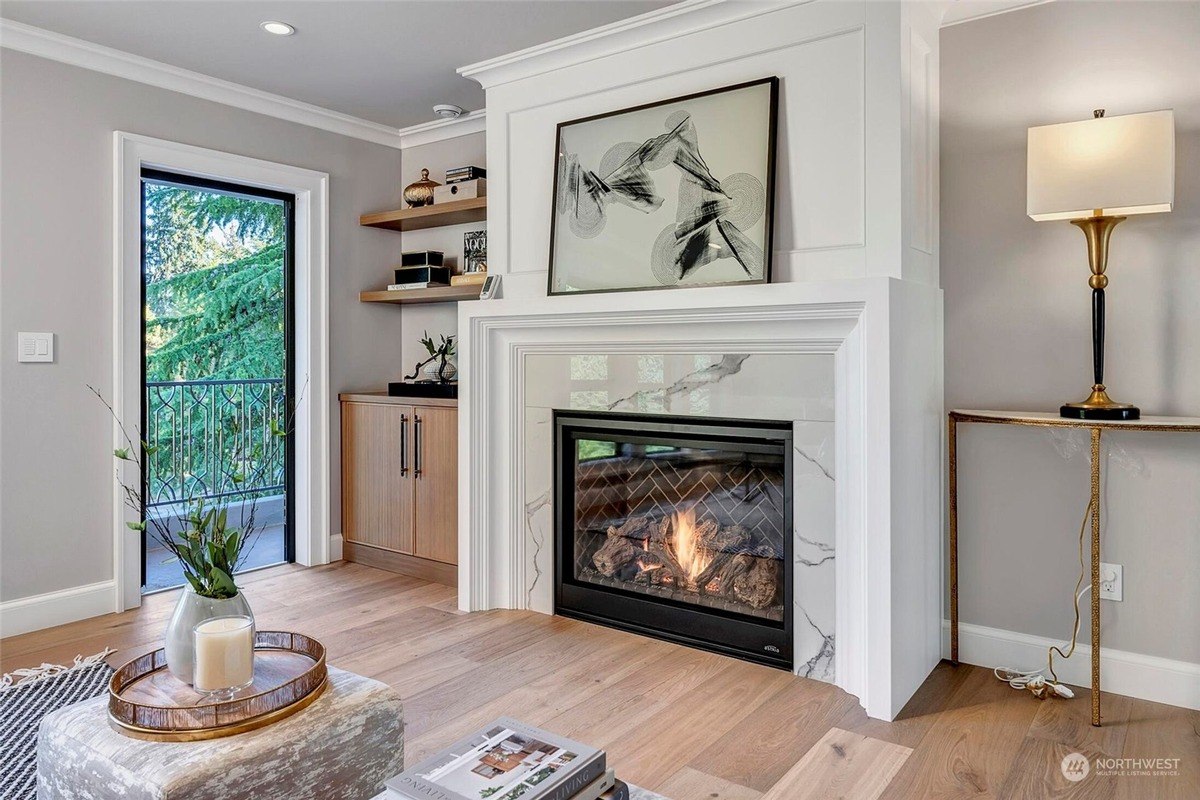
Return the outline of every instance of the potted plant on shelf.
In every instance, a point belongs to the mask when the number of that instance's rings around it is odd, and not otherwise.
[[[436,344],[426,331],[420,341],[429,354],[429,358],[421,362],[412,376],[405,379],[413,379],[419,374],[423,374],[424,380],[442,383],[453,381],[457,375],[457,368],[454,362],[449,360],[456,354],[455,337],[451,336],[440,335],[440,342]]]
[[[239,519],[231,521],[229,513],[232,504],[209,506],[202,497],[189,496],[179,501],[186,511],[173,523],[180,528],[173,531],[172,518],[153,514],[140,483],[147,473],[147,459],[159,449],[143,439],[131,437],[113,408],[95,388],[88,386],[114,417],[126,445],[113,451],[116,461],[133,463],[137,471],[137,483],[131,483],[117,470],[117,482],[127,506],[138,519],[125,524],[132,530],[147,534],[179,561],[186,581],[165,632],[164,646],[168,669],[180,681],[192,684],[194,659],[193,630],[199,623],[212,618],[236,615],[254,617],[249,604],[237,585],[235,574],[253,548],[264,528],[256,522],[257,496],[241,503]],[[285,437],[290,426],[282,427],[273,418],[270,422],[270,436]],[[238,452],[233,457],[234,463],[243,463],[247,454]],[[231,479],[240,485],[245,477],[235,473]]]

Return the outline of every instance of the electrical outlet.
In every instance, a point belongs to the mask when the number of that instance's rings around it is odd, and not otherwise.
[[[1102,563],[1100,565],[1100,597],[1102,600],[1123,601],[1123,566],[1119,564]]]

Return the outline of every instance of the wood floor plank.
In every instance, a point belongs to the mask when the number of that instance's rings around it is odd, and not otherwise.
[[[963,665],[956,667],[942,661],[933,671],[892,723],[867,717],[864,707],[853,701],[843,717],[834,723],[837,727],[916,749],[941,712],[948,707],[959,688],[979,668]]]
[[[686,766],[677,771],[661,784],[655,787],[655,791],[669,798],[681,800],[692,798],[699,800],[759,800],[763,794],[756,790]]]
[[[589,703],[593,697],[638,668],[654,656],[654,649],[641,647],[636,637],[624,634],[623,639],[607,643],[594,657],[582,659],[562,670],[544,675],[513,691],[485,703],[480,703],[463,713],[449,717],[422,735],[413,739],[410,752],[420,754],[436,752],[500,716],[513,715],[538,726],[551,727],[560,732],[562,728],[547,722],[568,708]],[[435,662],[444,656],[441,652],[423,657]],[[404,694],[403,684],[395,684]],[[617,633],[609,630],[605,636]]]
[[[835,724],[846,715],[850,708],[860,709],[855,699],[836,687],[813,681],[790,680],[748,715],[744,720],[689,762],[695,769],[762,792],[767,791]]]
[[[703,750],[735,728],[783,686],[797,680],[792,674],[762,666],[738,662],[733,669],[712,677],[683,699],[659,704],[658,712],[642,722],[636,730],[605,746],[613,763],[640,761],[637,771],[629,780],[654,790],[680,768],[687,765],[697,751]],[[656,754],[652,761],[641,760],[641,754],[651,750]]]
[[[327,645],[331,664],[387,681],[406,699],[408,762],[445,746],[499,715],[509,715],[607,749],[620,777],[680,800],[789,800],[814,796],[874,797],[879,777],[861,784],[855,778],[864,761],[878,764],[870,772],[886,775],[907,746],[913,748],[882,793],[883,798],[919,800],[956,797],[1031,798],[1038,797],[1189,800],[1200,798],[1200,713],[1105,694],[1105,728],[1091,728],[1087,690],[1073,700],[1038,701],[995,680],[987,669],[939,665],[893,724],[867,718],[855,699],[832,686],[709,653],[581,622],[524,611],[459,612],[454,589],[356,564],[341,563],[312,569],[288,565],[247,574],[242,581],[261,628],[295,629],[315,635]],[[63,663],[113,646],[121,650],[108,660],[115,665],[159,646],[178,594],[168,592],[145,597],[142,608],[0,640],[0,666],[5,671],[46,662]],[[1089,776],[1076,787],[1067,786],[1059,766],[1068,749],[1101,757],[1179,759],[1177,774]],[[839,743],[850,757],[839,757],[828,741]]]
[[[1006,778],[1015,758],[1023,743],[1037,710],[1037,700],[1023,696],[995,678],[989,670],[973,669],[923,737],[918,748],[904,766],[883,797],[895,800],[994,797]]]
[[[1002,785],[996,794],[998,800],[1112,800],[1119,779],[1092,771],[1078,782],[1068,780],[1062,768],[1063,758],[1076,754],[1085,757],[1090,765],[1099,753],[1088,750],[1080,751],[1058,742],[1031,737],[1024,740]]]
[[[1139,800],[1150,797],[1166,800],[1194,800],[1200,797],[1200,711],[1173,707],[1161,704],[1134,700],[1128,719],[1122,757],[1126,759],[1178,759],[1175,775],[1128,776],[1118,779],[1115,800]]]
[[[1076,688],[1076,698],[1072,700],[1050,699],[1038,703],[1036,712],[1028,734],[1032,738],[1057,743],[1079,752],[1085,751],[1119,758],[1124,749],[1125,739],[1129,729],[1128,722],[1134,701],[1130,698],[1106,693],[1102,693],[1103,726],[1098,728],[1091,725],[1091,694],[1089,689]]]
[[[881,795],[912,753],[907,747],[836,728],[831,728],[794,766],[778,783],[763,795],[762,800],[874,800]]]

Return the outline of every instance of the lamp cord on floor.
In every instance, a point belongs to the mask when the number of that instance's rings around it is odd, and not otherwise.
[[[1057,645],[1048,648],[1047,657],[1047,667],[1033,670],[1022,671],[1006,667],[995,668],[994,673],[998,679],[1006,682],[1015,689],[1027,689],[1040,699],[1050,693],[1067,698],[1074,698],[1074,692],[1059,680],[1054,668],[1054,656],[1056,652],[1064,660],[1070,658],[1075,651],[1081,624],[1080,599],[1094,588],[1090,585],[1083,587],[1087,569],[1084,553],[1085,532],[1093,511],[1092,501],[1088,502],[1079,533],[1079,554],[1080,572],[1074,592],[1074,612],[1075,618],[1073,632],[1066,653]],[[1049,678],[1043,673],[1049,673]]]

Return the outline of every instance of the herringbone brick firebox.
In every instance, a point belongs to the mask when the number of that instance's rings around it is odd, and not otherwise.
[[[558,568],[557,611],[789,669],[792,665],[791,572],[791,424],[741,420],[700,420],[690,416],[562,413],[556,417],[557,453],[556,488]]]

